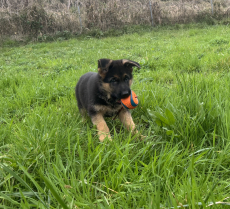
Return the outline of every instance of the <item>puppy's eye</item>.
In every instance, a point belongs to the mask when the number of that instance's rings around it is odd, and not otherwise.
[[[124,81],[128,81],[129,79],[129,77],[127,76],[125,76]]]
[[[116,83],[117,81],[117,79],[115,78],[113,78],[109,81],[112,83]]]

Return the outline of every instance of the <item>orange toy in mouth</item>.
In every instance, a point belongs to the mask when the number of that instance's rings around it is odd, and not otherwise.
[[[131,91],[131,93],[129,97],[122,99],[121,100],[122,105],[127,109],[132,109],[136,108],[138,104],[138,100],[136,95],[134,91]]]

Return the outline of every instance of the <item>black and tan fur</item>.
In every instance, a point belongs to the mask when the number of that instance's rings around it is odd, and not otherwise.
[[[97,126],[99,138],[100,141],[102,141],[107,137],[111,140],[109,129],[103,117],[110,117],[116,115],[119,111],[119,118],[124,125],[127,129],[133,132],[135,129],[135,125],[131,116],[130,111],[122,107],[120,100],[129,96],[131,93],[130,87],[132,83],[133,78],[132,73],[134,66],[140,68],[140,65],[136,62],[129,60],[124,59],[120,60],[100,59],[98,62],[98,73],[93,72],[89,72],[83,75],[78,82],[75,89],[76,96],[78,104],[79,111],[83,114],[87,112],[91,119],[93,124]]]

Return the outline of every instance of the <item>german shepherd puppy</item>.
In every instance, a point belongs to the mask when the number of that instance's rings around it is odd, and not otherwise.
[[[135,125],[128,109],[122,108],[121,99],[128,97],[131,93],[130,87],[132,83],[133,79],[132,72],[134,66],[140,68],[139,63],[129,60],[124,59],[120,60],[100,59],[98,62],[98,73],[93,72],[89,72],[83,75],[78,82],[76,86],[75,91],[76,96],[79,110],[83,116],[86,112],[90,117],[93,124],[97,126],[99,138],[101,142],[107,137],[111,140],[109,129],[103,117],[110,117],[114,115],[118,114],[120,120],[125,126],[130,131],[135,132]]]

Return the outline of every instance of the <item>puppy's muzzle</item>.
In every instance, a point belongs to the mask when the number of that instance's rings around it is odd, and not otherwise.
[[[121,93],[121,99],[126,98],[131,94],[131,93],[130,89],[129,91],[127,90],[122,92]]]

